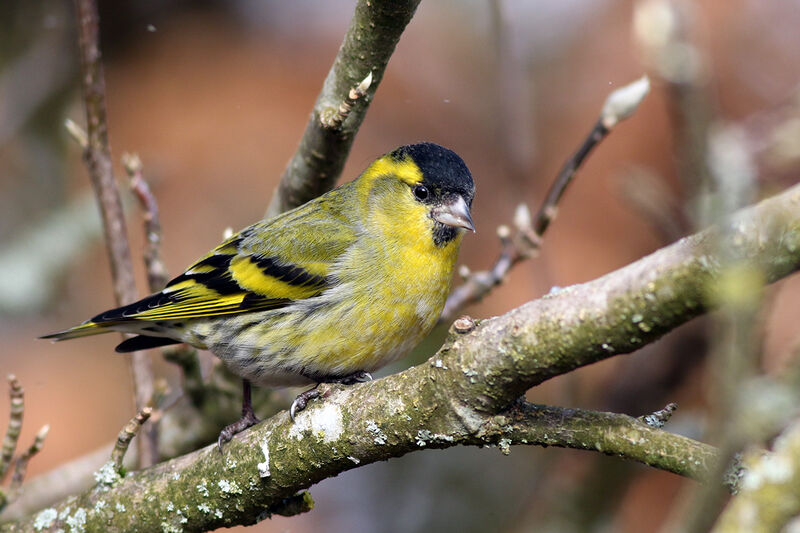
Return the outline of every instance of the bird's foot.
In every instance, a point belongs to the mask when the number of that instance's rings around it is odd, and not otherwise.
[[[304,410],[310,400],[320,397],[320,393],[318,389],[319,383],[312,388],[298,395],[291,405],[289,413],[292,420],[294,422],[296,414]],[[350,375],[340,378],[325,379],[322,383],[336,383],[346,385],[350,385],[363,382],[372,381],[372,376],[369,372],[363,371],[359,371]]]
[[[343,378],[330,381],[330,383],[339,383],[345,385],[351,385],[357,383],[372,381],[373,379],[372,375],[368,372],[364,371],[359,371]]]
[[[312,388],[303,392],[296,397],[292,403],[289,412],[291,420],[295,421],[296,414],[305,409],[309,401],[318,397],[319,397],[320,393],[318,390],[319,383]]]
[[[260,421],[254,412],[251,399],[251,385],[249,380],[244,379],[242,383],[243,388],[242,415],[241,419],[236,422],[225,427],[220,433],[218,439],[218,447],[221,454],[223,444],[229,441],[238,433],[250,427],[259,423]]]
[[[227,426],[220,432],[218,439],[218,446],[221,453],[222,451],[222,445],[232,439],[237,434],[252,426],[257,425],[260,421],[253,411],[251,410],[247,413],[243,413],[243,416],[238,421]]]

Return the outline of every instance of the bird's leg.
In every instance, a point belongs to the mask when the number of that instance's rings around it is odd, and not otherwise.
[[[320,394],[317,387],[322,383],[336,383],[346,385],[351,385],[357,383],[369,381],[373,379],[370,373],[365,371],[358,371],[350,375],[340,378],[334,378],[324,379],[319,382],[312,388],[298,395],[291,405],[289,413],[293,422],[295,419],[295,415],[301,411],[304,410],[310,400],[317,398]]]
[[[222,451],[222,444],[229,441],[238,433],[260,422],[253,410],[251,396],[251,384],[249,380],[243,379],[243,388],[242,415],[241,419],[236,422],[225,427],[220,433],[218,439],[218,446],[221,453]]]

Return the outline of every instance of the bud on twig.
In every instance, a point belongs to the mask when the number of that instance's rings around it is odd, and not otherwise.
[[[603,124],[608,130],[612,128],[621,121],[629,117],[637,110],[639,105],[650,90],[650,83],[649,78],[645,75],[635,81],[612,92],[605,101],[601,114],[601,119]]]

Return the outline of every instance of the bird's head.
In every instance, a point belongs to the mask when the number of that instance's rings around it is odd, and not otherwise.
[[[425,142],[400,147],[376,160],[361,177],[369,193],[368,201],[376,207],[373,213],[377,215],[382,225],[391,224],[394,228],[416,233],[427,230],[437,248],[446,246],[466,230],[476,231],[469,211],[476,191],[472,177],[463,160],[454,152],[437,144]]]

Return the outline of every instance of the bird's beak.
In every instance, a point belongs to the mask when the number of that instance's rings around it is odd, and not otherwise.
[[[432,214],[433,219],[443,224],[454,227],[475,231],[474,223],[471,218],[469,208],[461,195],[456,195],[454,199],[448,203],[446,203],[433,209]]]

